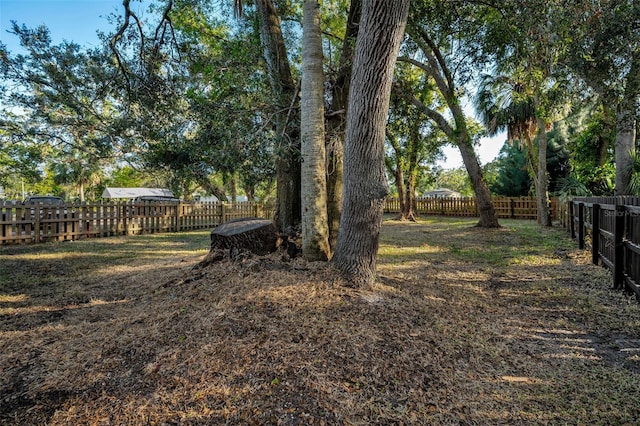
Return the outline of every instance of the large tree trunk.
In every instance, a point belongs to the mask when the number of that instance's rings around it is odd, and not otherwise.
[[[320,13],[318,0],[304,0],[303,11],[304,15],[303,24],[302,78],[301,89],[301,126],[302,184],[302,248],[304,257],[310,261],[326,261],[331,257],[328,238],[327,195],[325,162],[324,117],[324,85],[322,40],[320,24]]]
[[[349,84],[351,76],[352,60],[356,38],[360,20],[362,4],[362,0],[352,0],[350,6],[339,64],[339,68],[334,82],[332,86],[330,112],[327,118],[327,147],[326,151],[327,157],[327,206],[329,230],[329,241],[332,252],[336,248],[342,208],[343,172],[344,136],[348,104]]]
[[[387,118],[394,66],[408,16],[409,0],[399,0],[393,3],[386,0],[364,0],[356,47],[350,90],[345,146],[344,195],[344,207],[334,262],[353,286],[370,285],[375,277],[377,255],[384,203],[389,191],[385,172],[384,155],[385,126]]]
[[[535,178],[538,183],[536,187],[537,213],[537,221],[539,225],[546,226],[552,226],[549,208],[548,186],[547,167],[547,145],[546,124],[544,119],[539,118],[537,119],[538,131],[538,154],[537,175]]]
[[[301,219],[300,160],[299,162],[300,145],[299,130],[297,124],[299,120],[294,106],[297,95],[297,90],[292,76],[279,18],[276,10],[271,0],[256,0],[256,7],[260,20],[260,32],[271,85],[276,101],[278,113],[275,118],[278,144],[276,148],[277,155],[276,162],[276,180],[277,184],[276,197],[276,222],[280,230],[298,226]]]

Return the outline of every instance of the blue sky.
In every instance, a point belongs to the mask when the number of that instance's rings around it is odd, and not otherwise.
[[[28,27],[35,27],[44,23],[49,29],[54,43],[58,43],[64,40],[73,41],[81,45],[94,46],[98,44],[98,39],[96,33],[97,29],[107,30],[111,28],[106,19],[110,13],[122,11],[122,0],[0,0],[0,40],[13,52],[18,52],[19,44],[15,36],[6,32],[11,28],[11,21],[15,20],[19,25],[24,24]]]
[[[19,44],[15,36],[6,32],[11,28],[11,21],[15,20],[19,25],[25,24],[29,28],[44,24],[49,28],[54,45],[66,39],[88,47],[96,46],[99,41],[95,31],[101,29],[106,32],[113,30],[112,26],[108,23],[107,18],[111,13],[122,13],[122,0],[0,0],[0,41],[6,45],[10,51],[15,53],[19,52]],[[504,135],[497,138],[484,139],[478,151],[481,163],[484,164],[496,157],[504,141]],[[448,160],[438,164],[446,168],[461,167],[462,163],[458,149],[453,147],[448,147],[444,149]],[[138,10],[142,9],[142,3],[132,2],[132,8]]]

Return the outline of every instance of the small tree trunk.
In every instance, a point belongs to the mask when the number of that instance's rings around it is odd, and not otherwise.
[[[216,185],[212,184],[208,177],[202,173],[196,173],[196,178],[199,185],[203,188],[210,194],[214,195],[220,202],[227,202],[228,200],[227,196],[224,189]]]
[[[397,164],[396,167],[394,177],[395,175],[395,182],[396,188],[398,195],[399,205],[399,209],[398,220],[406,220],[407,218],[406,214],[407,210],[406,193],[404,182],[404,177],[402,168],[400,164]]]
[[[256,186],[247,184],[243,186],[243,188],[247,197],[247,200],[252,202],[255,201],[255,187]]]
[[[596,160],[598,166],[602,166],[608,162],[608,151],[613,140],[610,136],[614,134],[616,126],[616,115],[614,111],[603,102],[603,124],[606,128],[598,135],[597,156]]]
[[[538,183],[536,188],[537,210],[537,221],[539,225],[546,226],[552,226],[549,208],[548,188],[547,167],[547,147],[546,124],[544,119],[538,118],[538,157],[537,174],[536,179]]]
[[[417,217],[417,201],[415,191],[415,181],[410,177],[407,183],[406,187],[405,204],[404,208],[403,217],[405,220],[416,221]]]
[[[421,141],[422,137],[419,133],[417,127],[411,130],[407,163],[407,177],[405,203],[406,210],[404,215],[407,220],[416,221],[418,216],[417,211],[416,188],[418,179],[420,151],[423,147],[423,143]]]
[[[236,204],[237,200],[237,194],[236,177],[234,174],[230,174],[228,178],[228,182],[227,180],[226,185],[228,187],[229,191],[231,194],[231,202]]]
[[[384,201],[388,193],[384,161],[385,126],[387,118],[393,73],[400,44],[408,16],[409,0],[400,0],[393,2],[386,0],[364,0],[361,21],[357,41],[350,90],[345,146],[344,195],[344,207],[334,262],[353,286],[369,285],[374,281]]]
[[[269,74],[269,78],[279,111],[275,118],[277,135],[276,182],[276,222],[280,230],[298,226],[301,219],[300,160],[299,162],[300,140],[297,111],[292,110],[292,104],[297,94],[296,86],[292,76],[290,66],[278,15],[272,0],[256,0],[255,4],[260,21],[260,32],[264,55]]]
[[[617,114],[615,152],[616,180],[615,191],[615,195],[627,195],[631,194],[630,184],[631,180],[633,163],[633,158],[635,154],[635,148],[636,128],[635,115],[632,108],[628,108],[623,104],[619,109]]]
[[[343,170],[343,134],[331,134],[328,139],[326,159],[327,157],[327,214],[330,252],[333,252],[336,248],[342,208]],[[329,131],[336,131],[336,128]]]
[[[493,205],[490,192],[483,176],[481,168],[474,150],[469,140],[459,142],[458,145],[465,167],[469,175],[476,198],[476,202],[479,214],[479,220],[477,226],[485,228],[495,228],[500,227],[495,209]]]
[[[394,151],[393,160],[389,159],[386,159],[387,164],[387,168],[394,177],[396,190],[399,202],[399,212],[397,218],[399,220],[407,220],[407,213],[408,211],[406,193],[404,174],[405,162],[401,152],[399,144],[397,139],[393,133],[387,131],[386,133],[388,141]]]
[[[85,202],[85,197],[84,182],[82,179],[80,182],[80,190],[79,188],[80,196],[80,200],[81,202]]]

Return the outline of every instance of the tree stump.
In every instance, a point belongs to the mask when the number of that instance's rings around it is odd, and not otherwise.
[[[279,234],[275,224],[272,220],[248,218],[230,221],[220,225],[211,232],[211,252],[215,252],[221,250],[229,250],[231,253],[236,252],[247,251],[259,255],[265,255],[273,252],[277,250]]]

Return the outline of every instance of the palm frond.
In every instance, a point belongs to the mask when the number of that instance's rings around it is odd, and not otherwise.
[[[591,195],[587,187],[574,176],[570,174],[568,177],[562,178],[558,180],[559,187],[558,191],[558,195],[561,200],[564,201],[576,196],[587,196]]]
[[[622,172],[630,175],[629,184],[629,189],[632,194],[636,195],[640,195],[640,152],[635,151],[631,153],[631,157],[633,161],[630,165],[629,169]]]

